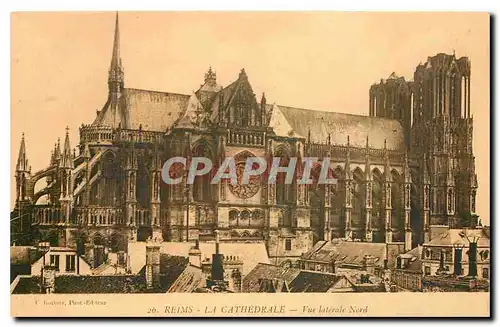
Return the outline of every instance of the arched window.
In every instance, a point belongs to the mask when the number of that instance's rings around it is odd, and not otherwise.
[[[393,228],[400,229],[404,226],[404,219],[402,203],[402,193],[403,191],[401,183],[402,182],[400,176],[394,169],[391,173],[393,181],[391,185],[391,203],[392,207],[391,216],[391,224]]]
[[[447,199],[447,209],[449,212],[452,211],[453,207],[453,201],[452,203],[453,198],[453,194],[451,189],[448,190]]]
[[[291,185],[286,185],[285,183],[286,177],[286,173],[282,172],[279,172],[276,177],[276,204],[287,204],[290,199],[290,195]],[[281,148],[277,150],[274,157],[279,157],[280,161],[279,166],[282,167],[288,167],[290,160],[290,153],[286,150]]]
[[[101,193],[101,197],[102,205],[107,206],[115,206],[119,205],[121,196],[120,194],[121,192],[120,185],[121,175],[120,166],[116,160],[116,156],[111,152],[107,152],[102,159],[102,184],[104,189]]]
[[[240,226],[249,226],[250,224],[250,212],[246,210],[245,210],[241,212],[240,217]]]
[[[364,174],[358,166],[353,173],[353,180],[351,189],[352,195],[352,205],[351,222],[351,226],[356,227],[362,227],[364,223],[364,216],[363,218],[365,204],[364,197],[365,192],[364,191]]]
[[[206,202],[211,200],[211,186],[210,182],[212,174],[208,173],[203,175],[195,177],[194,182],[192,187],[193,197],[194,201]],[[212,159],[212,153],[210,148],[206,143],[201,143],[194,147],[192,153],[193,157],[201,157],[205,158]],[[197,169],[202,169],[204,165],[203,163],[199,163]]]
[[[232,226],[238,226],[239,222],[239,215],[238,211],[234,210],[230,210],[232,211],[229,211],[229,225]]]
[[[324,184],[318,184],[318,180],[320,175],[321,165],[319,164],[313,164],[311,171],[311,178],[313,182],[312,184],[308,185],[309,189],[309,203],[311,207],[310,219],[310,224],[313,229],[317,230],[319,234],[314,236],[322,238],[322,234],[324,221],[324,213],[325,207],[324,203],[325,199],[324,190]],[[316,239],[313,240],[316,241]]]
[[[139,208],[148,208],[150,204],[151,195],[150,178],[150,174],[148,168],[150,165],[150,158],[144,153],[138,155],[137,161],[138,163],[138,171],[136,177],[136,195],[138,202]]]
[[[372,173],[373,180],[372,187],[372,228],[383,228],[384,224],[385,215],[384,208],[384,189],[383,176],[378,169],[374,169]]]
[[[344,175],[342,169],[338,166],[334,171],[334,177],[337,181],[337,184],[330,185],[331,195],[331,209],[332,213],[336,216],[341,215],[345,200],[345,194]]]

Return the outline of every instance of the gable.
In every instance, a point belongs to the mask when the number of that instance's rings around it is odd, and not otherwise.
[[[239,126],[260,126],[262,123],[260,106],[257,102],[255,95],[244,70],[243,69],[239,76],[238,80],[228,86],[221,91],[219,96],[212,107],[213,111],[222,112],[223,116],[218,118],[227,123]]]

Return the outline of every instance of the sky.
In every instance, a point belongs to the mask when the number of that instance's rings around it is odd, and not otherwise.
[[[364,115],[368,115],[370,85],[388,77],[392,72],[411,80],[417,64],[438,53],[456,53],[457,57],[468,56],[471,61],[471,109],[474,119],[474,149],[479,186],[477,198],[477,211],[483,222],[489,223],[490,97],[489,16],[483,13],[421,13],[255,12],[120,12],[121,56],[125,73],[125,87],[190,94],[202,84],[204,74],[210,65],[216,72],[218,83],[225,86],[237,79],[239,71],[244,67],[258,100],[264,91],[268,103]],[[78,127],[83,123],[91,123],[107,99],[107,77],[111,56],[115,17],[114,12],[46,13],[16,13],[11,15],[11,177],[14,173],[22,133],[25,133],[28,158],[33,172],[42,169],[49,164],[50,154],[58,137],[64,142],[65,128],[69,127],[71,144],[74,148],[78,141]],[[15,179],[11,178],[11,207],[15,197]]]

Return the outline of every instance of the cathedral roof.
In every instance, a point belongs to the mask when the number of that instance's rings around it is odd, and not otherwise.
[[[279,109],[295,133],[306,138],[310,129],[311,133],[311,141],[314,143],[325,143],[329,134],[331,138],[331,144],[336,145],[347,145],[347,137],[349,136],[351,146],[358,147],[366,147],[366,137],[369,136],[369,147],[384,149],[384,140],[387,140],[387,148],[394,150],[404,150],[405,146],[404,135],[402,126],[398,121],[386,118],[365,116],[340,113],[288,107],[279,105]]]
[[[315,143],[325,143],[329,134],[333,145],[347,145],[347,138],[349,135],[351,147],[366,147],[366,137],[369,136],[370,147],[382,149],[387,139],[387,149],[404,150],[404,136],[401,124],[395,120],[383,118],[298,108],[268,104],[270,126],[274,128],[277,135],[286,136],[307,137],[309,130],[311,131],[311,141]],[[122,95],[118,114],[112,106],[105,107],[94,121],[94,125],[102,125],[132,129],[137,129],[141,126],[143,130],[163,132],[181,122],[191,104],[199,103],[194,94],[190,95],[172,93],[129,88],[125,88]],[[236,81],[221,90],[214,100],[212,107],[212,121],[218,114],[219,101],[223,101],[225,107],[229,103],[239,83]]]
[[[176,121],[187,106],[190,96],[188,95],[133,89],[125,89],[125,103],[129,117],[129,124],[128,128],[138,129],[141,124],[143,129],[153,131],[165,131]]]
[[[105,107],[100,113],[94,122],[94,125],[104,125],[116,128],[119,124],[122,128],[131,129],[138,129],[141,125],[143,130],[163,132],[167,130],[181,115],[187,106],[190,96],[188,95],[128,88],[125,88],[120,102],[121,109],[118,117],[111,106]]]

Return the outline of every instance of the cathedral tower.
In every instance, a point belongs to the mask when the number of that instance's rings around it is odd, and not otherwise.
[[[475,203],[475,160],[472,149],[472,127],[473,123],[470,107],[470,79],[471,73],[470,62],[467,57],[456,58],[455,54],[451,55],[440,53],[433,57],[429,57],[426,63],[417,66],[414,76],[414,104],[415,118],[411,136],[411,147],[413,152],[420,155],[425,154],[429,161],[429,171],[431,184],[430,193],[430,225],[447,225],[453,228],[474,226],[477,222],[477,218],[471,205]]]
[[[412,110],[413,100],[411,88],[413,83],[406,81],[404,77],[400,77],[393,72],[386,80],[382,79],[379,84],[373,84],[370,89],[369,116],[382,117],[399,120],[403,126],[405,136],[405,140],[409,145],[410,137],[410,131],[412,123]]]

